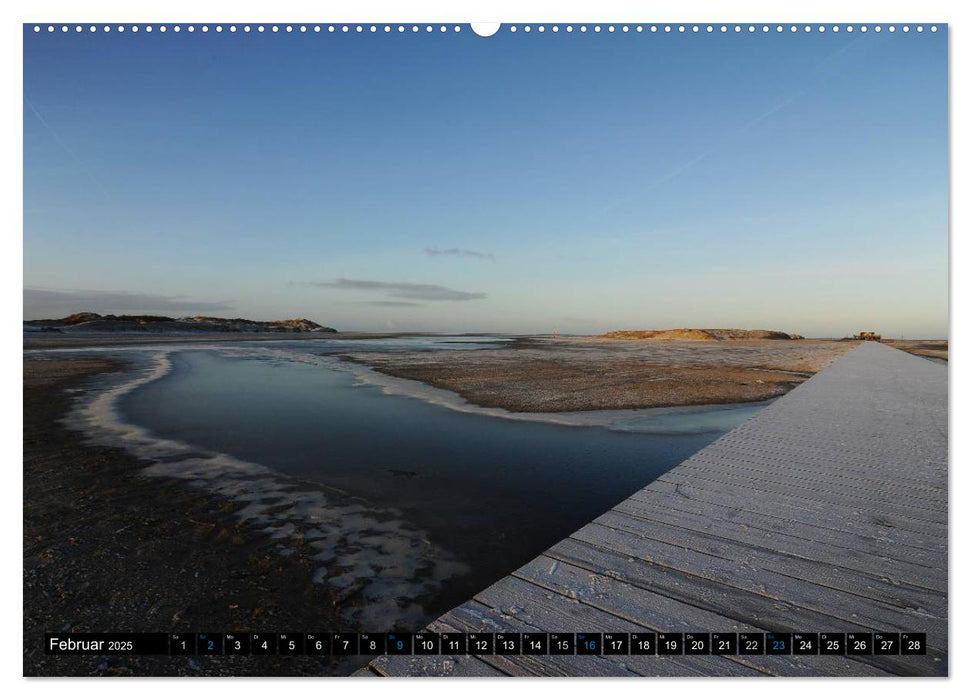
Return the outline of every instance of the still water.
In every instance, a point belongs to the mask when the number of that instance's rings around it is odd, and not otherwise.
[[[667,412],[616,412],[612,425],[574,426],[518,421],[458,411],[407,396],[389,395],[376,386],[361,385],[351,373],[279,358],[233,357],[217,350],[186,350],[168,353],[169,371],[119,397],[118,410],[127,422],[145,428],[154,436],[260,465],[305,484],[316,485],[391,516],[394,527],[445,553],[458,565],[439,571],[418,567],[409,575],[446,578],[446,584],[422,591],[418,619],[434,617],[523,564],[755,413],[761,406]],[[344,572],[346,580],[365,578],[378,566],[370,559],[367,564],[327,569],[324,580]],[[396,551],[374,531],[368,540],[390,561]],[[333,568],[335,559],[329,554],[320,559]],[[393,595],[408,597],[403,588]]]

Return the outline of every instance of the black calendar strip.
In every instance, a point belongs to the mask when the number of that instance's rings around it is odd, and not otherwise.
[[[314,655],[327,656],[426,655],[601,655],[605,656],[654,655],[926,655],[926,633],[868,632],[788,633],[713,633],[703,632],[647,633],[612,633],[590,632],[544,633],[497,632],[473,633],[352,633],[348,632],[288,633],[49,633],[45,635],[45,652],[50,655],[161,655],[184,656]]]

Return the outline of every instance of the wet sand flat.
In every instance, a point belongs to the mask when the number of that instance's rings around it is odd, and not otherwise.
[[[888,339],[881,340],[881,342],[914,355],[947,361],[949,353],[949,344],[948,340],[912,340],[904,339],[900,340]]]
[[[519,412],[547,412],[646,408],[734,403],[772,399],[786,393],[856,345],[856,341],[798,340],[717,341],[621,340],[586,337],[551,339],[520,339],[509,347],[488,350],[384,353],[355,352],[341,356],[392,376],[415,380],[456,392],[473,404]]]

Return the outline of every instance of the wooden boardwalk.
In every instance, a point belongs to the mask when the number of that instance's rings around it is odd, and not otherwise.
[[[927,633],[926,656],[386,656],[373,659],[361,675],[612,675],[947,675],[947,598],[948,472],[947,368],[875,342],[865,342],[737,428],[567,538],[428,626],[431,631],[731,632],[736,631],[806,632],[899,631]]]

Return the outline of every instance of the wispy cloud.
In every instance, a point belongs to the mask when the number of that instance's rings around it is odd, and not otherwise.
[[[177,295],[162,295],[122,291],[74,290],[35,288],[24,288],[24,316],[41,315],[57,315],[83,311],[92,311],[102,313],[148,313],[152,312],[164,314],[220,311],[233,310],[233,303],[228,301],[210,302],[193,301]]]
[[[430,256],[438,257],[438,256],[461,257],[471,258],[483,260],[496,260],[493,254],[463,249],[455,248],[440,249],[434,248],[425,248],[424,253]]]
[[[425,305],[415,302],[391,301],[382,301],[371,301],[355,302],[356,304],[368,306],[397,308],[406,307],[422,307]]]
[[[311,282],[310,285],[322,288],[332,288],[348,290],[376,292],[382,292],[393,298],[426,301],[463,301],[486,298],[486,293],[461,291],[438,285],[374,281],[340,278],[333,282]]]

